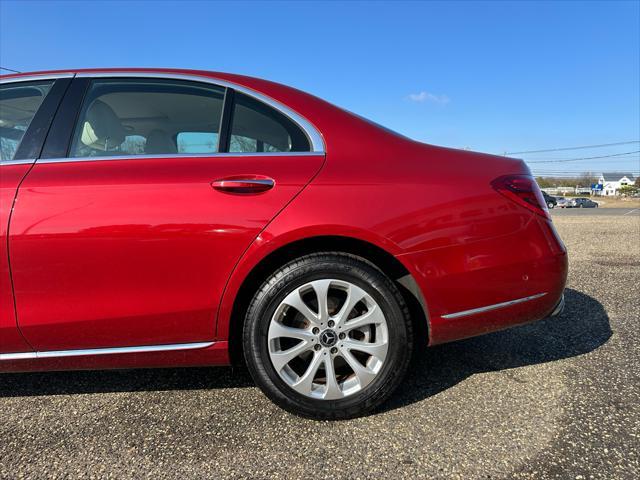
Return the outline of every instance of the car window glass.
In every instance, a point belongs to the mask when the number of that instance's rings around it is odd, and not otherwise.
[[[5,161],[13,160],[25,133],[48,92],[53,84],[54,80],[43,82],[19,82],[0,85],[0,160]]]
[[[213,153],[217,152],[218,146],[218,133],[204,132],[180,132],[177,136],[177,145],[178,153]]]
[[[150,79],[106,79],[92,81],[76,124],[70,157],[174,154],[181,153],[213,153],[218,151],[218,140],[225,88],[185,81]]]
[[[309,141],[303,131],[296,124],[283,114],[259,101],[236,91],[233,110],[229,146],[229,152],[303,152],[311,150]]]

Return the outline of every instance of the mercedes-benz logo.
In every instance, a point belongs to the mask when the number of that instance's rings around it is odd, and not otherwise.
[[[337,343],[338,337],[335,331],[331,330],[332,329],[328,329],[323,331],[320,335],[319,339],[321,344],[325,347],[331,347]]]

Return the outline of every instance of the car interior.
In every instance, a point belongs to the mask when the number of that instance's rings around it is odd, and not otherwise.
[[[75,140],[72,149],[72,156],[95,156],[131,154],[164,154],[181,153],[178,143],[179,134],[187,132],[204,132],[214,136],[216,141],[198,145],[188,144],[191,153],[213,153],[217,151],[217,138],[221,116],[224,92],[197,88],[184,88],[185,92],[153,91],[134,91],[141,85],[135,85],[125,84],[106,84],[106,88],[99,85],[93,89],[91,98],[76,128]],[[123,91],[122,85],[129,88]]]
[[[27,86],[19,86],[11,88],[3,88],[0,92],[0,109],[3,111],[0,119],[0,133],[1,159],[5,161],[12,159],[19,144],[35,113],[41,104],[46,94],[50,88],[52,82],[44,82],[40,85],[34,84]]]
[[[218,139],[225,91],[218,87],[205,88],[196,86],[169,83],[161,84],[104,81],[93,84],[77,125],[71,152],[72,157],[121,155],[195,153],[214,153],[218,151]],[[236,93],[231,125],[230,152],[260,152],[305,151],[309,150],[309,143],[302,131],[286,117],[260,102],[240,93]]]

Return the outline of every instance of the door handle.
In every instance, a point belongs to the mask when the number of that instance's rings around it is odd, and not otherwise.
[[[215,190],[228,193],[249,194],[261,193],[267,191],[275,186],[275,181],[269,177],[258,175],[249,175],[245,176],[235,176],[219,179],[212,182],[211,185]]]

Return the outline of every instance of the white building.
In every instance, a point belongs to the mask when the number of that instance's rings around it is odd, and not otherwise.
[[[617,172],[612,172],[608,173],[602,173],[599,178],[598,183],[602,185],[602,190],[596,191],[593,193],[603,196],[608,196],[617,195],[620,187],[627,185],[633,185],[635,181],[635,177],[631,173]]]

